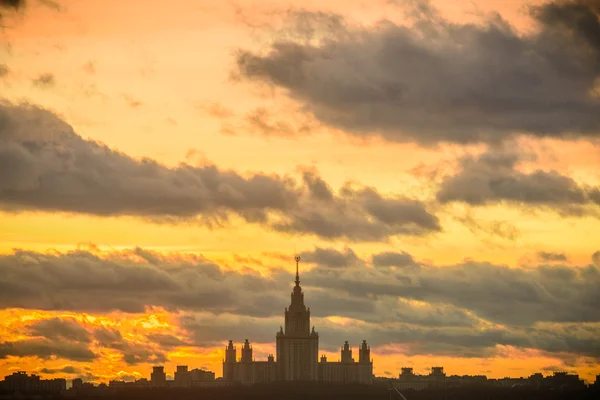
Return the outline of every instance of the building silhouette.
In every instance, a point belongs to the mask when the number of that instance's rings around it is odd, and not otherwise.
[[[153,371],[151,374],[151,385],[154,387],[165,387],[166,385],[166,374],[164,371],[164,366],[155,366],[153,367]],[[186,369],[187,371],[187,366]]]
[[[34,374],[30,375],[23,371],[19,371],[7,376],[6,375],[4,380],[0,386],[4,389],[12,391],[19,391],[23,392],[34,391],[60,392],[66,390],[66,379],[59,378],[51,379],[41,379],[40,376]]]
[[[318,360],[319,348],[319,335],[310,324],[310,309],[304,304],[304,294],[300,285],[299,270],[300,257],[296,255],[296,277],[289,307],[285,308],[284,318],[284,325],[276,334],[276,357],[269,355],[267,361],[254,361],[252,354],[252,347],[247,338],[241,349],[241,358],[237,360],[237,350],[231,339],[225,349],[225,358],[223,364],[223,378],[227,381],[249,384],[280,381],[318,381],[336,383],[356,383],[371,384],[373,376],[373,364],[370,358],[370,348],[364,339],[359,351],[359,361],[355,362],[348,340],[341,349],[341,362],[328,362],[325,356]]]

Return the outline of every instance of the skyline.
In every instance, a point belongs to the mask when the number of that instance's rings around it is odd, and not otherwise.
[[[22,369],[50,378],[59,373],[95,381],[147,376],[156,362],[171,370],[180,363],[220,373],[226,342],[251,339],[257,359],[275,353],[274,338],[295,272],[292,256],[299,253],[303,261],[302,279],[326,355],[335,360],[340,339],[357,344],[369,337],[376,376],[397,376],[403,366],[424,374],[430,365],[443,365],[447,373],[485,374],[492,378],[567,370],[591,383],[600,371],[600,245],[593,239],[600,226],[600,119],[600,3],[596,1],[479,1],[470,5],[415,1],[265,1],[199,2],[173,1],[2,1],[0,5],[0,347],[0,377]],[[238,338],[226,335],[249,330]]]

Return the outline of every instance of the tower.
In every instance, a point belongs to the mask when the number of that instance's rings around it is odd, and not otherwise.
[[[285,309],[285,327],[280,329],[276,337],[276,353],[279,379],[287,381],[306,381],[318,379],[318,333],[310,329],[310,310],[304,303],[304,295],[300,286],[299,269],[300,256],[295,256],[296,270],[295,285],[291,294],[291,302],[289,307]]]
[[[229,340],[228,346],[225,349],[225,360],[223,363],[223,379],[227,381],[234,381],[234,376],[236,364],[236,349],[233,344],[232,340]]]
[[[345,343],[341,350],[341,362],[344,364],[350,364],[354,362],[353,358],[352,357],[352,351],[347,340]]]
[[[243,344],[242,351],[241,362],[244,363],[248,363],[252,362],[252,347],[249,342],[248,339],[245,339],[244,346]]]
[[[364,364],[365,364],[370,362],[370,346],[368,346],[366,340],[363,340],[361,347],[359,350],[359,363]]]
[[[370,347],[364,339],[359,350],[358,375],[358,382],[365,384],[371,384],[373,377],[373,366],[372,361],[370,357]]]

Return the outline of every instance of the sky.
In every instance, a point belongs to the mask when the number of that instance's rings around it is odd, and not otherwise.
[[[375,375],[392,377],[406,366],[426,375],[432,366],[443,366],[447,374],[484,374],[493,379],[569,370],[591,383],[600,372],[600,143],[600,2],[593,0],[447,2],[443,0],[222,1],[146,0],[0,0],[0,377],[19,370],[96,382],[148,378],[153,365],[162,364],[171,376],[177,364],[210,369],[220,376],[225,343],[251,341],[257,361],[271,354],[294,281],[294,254],[301,254],[300,277],[322,352],[335,361],[345,340],[355,347],[365,338],[371,346]]]

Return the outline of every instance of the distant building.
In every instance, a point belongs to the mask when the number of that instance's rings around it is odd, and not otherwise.
[[[446,388],[469,387],[480,387],[489,386],[493,383],[484,375],[466,375],[460,376],[456,375],[446,377]]]
[[[446,375],[443,370],[443,367],[432,367],[430,375],[418,375],[413,373],[413,368],[407,367],[403,367],[397,381],[392,384],[399,389],[404,389],[421,390],[431,388],[446,388]]]
[[[236,359],[236,349],[230,340],[225,352],[226,356],[223,373],[224,380],[232,382],[238,382],[244,384],[249,384],[265,382],[273,382],[277,380],[278,372],[273,355],[269,355],[266,362],[255,361],[252,356],[252,347],[247,339],[246,339],[242,348],[242,355],[238,363]]]
[[[72,388],[75,390],[79,390],[83,388],[83,382],[81,378],[76,378],[72,380]]]
[[[2,383],[3,388],[10,391],[19,391],[23,392],[32,391],[39,391],[58,392],[66,390],[66,380],[58,378],[46,380],[42,379],[37,375],[34,374],[30,375],[23,371],[19,371],[7,376]]]
[[[427,376],[414,374],[413,368],[407,367],[402,367],[401,372],[399,376],[397,381],[392,384],[400,390],[406,389],[419,390],[427,389],[428,385],[428,381]]]
[[[190,378],[192,383],[197,382],[211,382],[215,381],[215,373],[211,371],[207,371],[202,369],[194,369],[190,371]]]
[[[544,388],[551,388],[556,389],[560,388],[564,389],[567,388],[571,389],[576,388],[586,388],[584,381],[580,379],[578,375],[574,374],[569,374],[566,372],[554,372],[552,376],[549,376],[545,378],[542,384]]]
[[[162,366],[155,366],[153,367],[153,371],[151,374],[151,386],[154,387],[165,387],[166,385],[166,375],[164,371],[164,367]]]
[[[191,385],[191,378],[190,373],[187,365],[179,365],[176,367],[176,371],[174,375],[174,385],[172,386],[178,387],[189,388]]]
[[[357,363],[352,356],[352,353],[347,340],[341,350],[341,361],[337,362],[328,362],[326,355],[321,357],[319,365],[319,381],[334,383],[355,383],[372,384],[372,362],[370,358],[370,348],[364,339],[359,351],[359,360]]]
[[[252,347],[246,338],[241,351],[241,359],[237,360],[237,350],[231,339],[225,349],[225,359],[223,363],[223,378],[227,381],[245,384],[280,381],[315,381],[371,384],[373,377],[373,364],[370,358],[370,349],[365,340],[359,350],[359,361],[355,362],[352,356],[352,352],[347,341],[342,349],[342,360],[338,362],[328,362],[324,356],[318,361],[319,335],[310,324],[310,308],[305,307],[303,294],[300,284],[298,265],[300,258],[296,256],[296,276],[295,285],[291,294],[291,302],[289,307],[285,309],[285,328],[281,326],[276,335],[276,360],[273,355],[269,355],[266,361],[255,361],[252,356]]]

